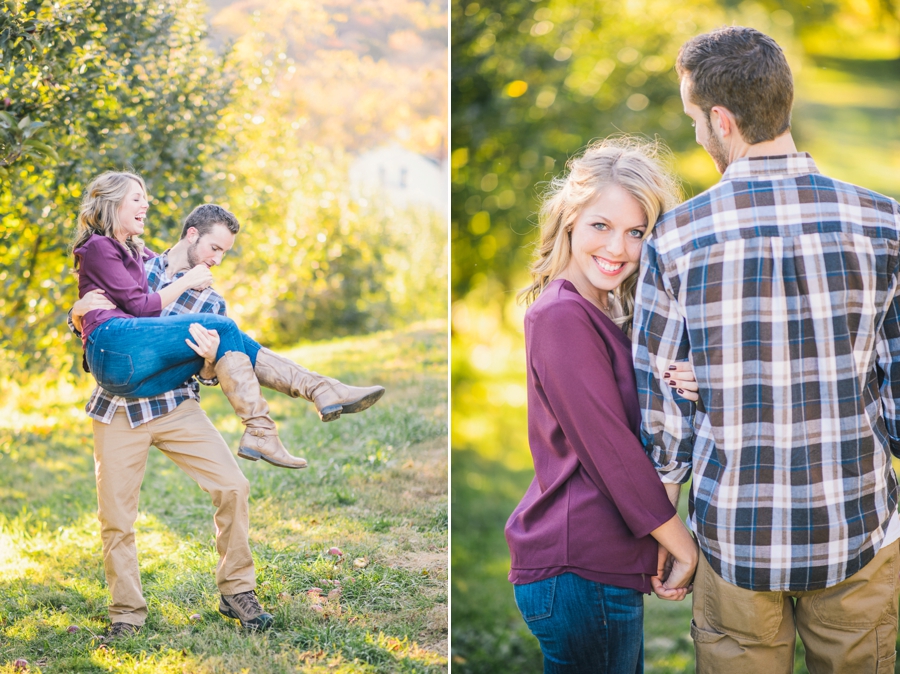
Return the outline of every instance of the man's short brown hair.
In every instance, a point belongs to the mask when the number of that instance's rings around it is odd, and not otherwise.
[[[752,28],[735,26],[722,28],[696,37],[683,44],[676,61],[676,69],[680,77],[688,76],[690,101],[702,109],[708,120],[712,106],[722,106],[735,115],[738,128],[745,141],[751,144],[772,140],[790,129],[793,97],[793,81],[791,72],[783,51],[772,38]]]
[[[201,237],[209,233],[216,224],[223,224],[231,233],[236,235],[240,231],[240,226],[236,217],[226,209],[214,204],[202,204],[194,209],[184,221],[181,239],[186,238],[189,228],[195,228]]]

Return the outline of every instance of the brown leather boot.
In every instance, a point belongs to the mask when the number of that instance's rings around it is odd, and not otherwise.
[[[223,392],[242,421],[246,428],[239,444],[238,457],[254,461],[262,459],[273,465],[286,468],[297,469],[307,467],[307,460],[289,454],[280,441],[275,424],[269,415],[269,408],[261,393],[260,386],[248,356],[244,353],[231,351],[218,360],[215,366],[216,375]]]
[[[262,348],[258,353],[255,368],[255,372],[259,382],[263,386],[294,397],[301,397],[315,404],[321,420],[325,422],[336,420],[343,413],[353,413],[362,411],[370,407],[382,397],[385,391],[383,386],[358,387],[346,385],[335,379],[310,371],[287,358],[281,356],[266,348]]]

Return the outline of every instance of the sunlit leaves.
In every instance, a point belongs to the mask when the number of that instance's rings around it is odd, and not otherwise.
[[[79,360],[63,320],[65,309],[76,297],[68,250],[82,186],[103,170],[132,168],[142,173],[148,182],[153,210],[151,245],[167,239],[190,204],[199,202],[211,183],[206,167],[210,158],[222,152],[216,124],[230,88],[215,57],[203,47],[195,27],[202,24],[202,6],[196,2],[129,0],[113,3],[93,3],[86,0],[60,0],[56,2],[6,2],[0,16],[0,163],[6,170],[0,176],[0,310],[3,329],[0,344],[32,367],[75,365]]]
[[[490,0],[481,3],[461,2],[453,4],[452,155],[454,296],[462,296],[485,274],[499,277],[505,285],[526,268],[540,183],[561,170],[566,160],[593,138],[623,131],[647,135],[662,134],[677,148],[693,142],[689,128],[670,112],[666,102],[679,92],[672,68],[677,50],[702,13],[715,8],[713,3],[701,0],[673,10],[670,3],[648,0],[627,3],[512,0],[501,3]]]

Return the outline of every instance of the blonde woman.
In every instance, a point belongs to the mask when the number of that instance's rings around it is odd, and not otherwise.
[[[206,362],[212,364],[223,392],[246,427],[237,455],[250,460],[262,459],[274,465],[287,468],[305,468],[307,461],[291,455],[283,446],[260,390],[260,382],[294,397],[308,397],[314,401],[324,422],[344,414],[367,409],[383,395],[384,387],[351,387],[308,370],[267,350],[241,331],[233,320],[220,314],[202,313],[160,315],[162,308],[176,301],[186,290],[207,288],[213,278],[206,264],[199,264],[157,292],[150,294],[143,262],[157,255],[145,247],[140,239],[148,206],[145,183],[138,175],[121,172],[108,172],[97,177],[85,190],[73,247],[80,297],[100,288],[114,307],[90,310],[82,318],[82,338],[86,363],[101,387],[114,395],[132,398],[153,397],[174,389],[200,372]],[[306,396],[299,392],[311,388],[300,383],[315,380],[317,394]]]
[[[544,653],[544,672],[634,674],[643,670],[643,594],[655,589],[662,598],[683,600],[697,564],[697,550],[641,445],[640,415],[628,333],[641,246],[660,214],[675,201],[676,187],[658,159],[655,146],[619,137],[594,144],[568,164],[568,173],[549,184],[540,213],[541,233],[532,273],[533,283],[519,295],[530,305],[525,316],[529,441],[536,477],[505,526],[512,560],[509,578],[514,585],[517,605]],[[673,384],[692,397],[690,376],[671,371],[684,384]],[[662,568],[659,545],[675,559],[668,568]]]

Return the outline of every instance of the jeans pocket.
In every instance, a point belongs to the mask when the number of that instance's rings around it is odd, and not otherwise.
[[[556,588],[557,576],[547,579],[522,585],[514,585],[515,601],[525,621],[529,622],[549,618],[552,614],[552,608]]]
[[[108,389],[114,393],[113,389],[128,385],[134,373],[132,358],[129,354],[124,354],[102,349],[94,349],[93,350],[93,359],[89,364],[92,372],[100,386]]]

